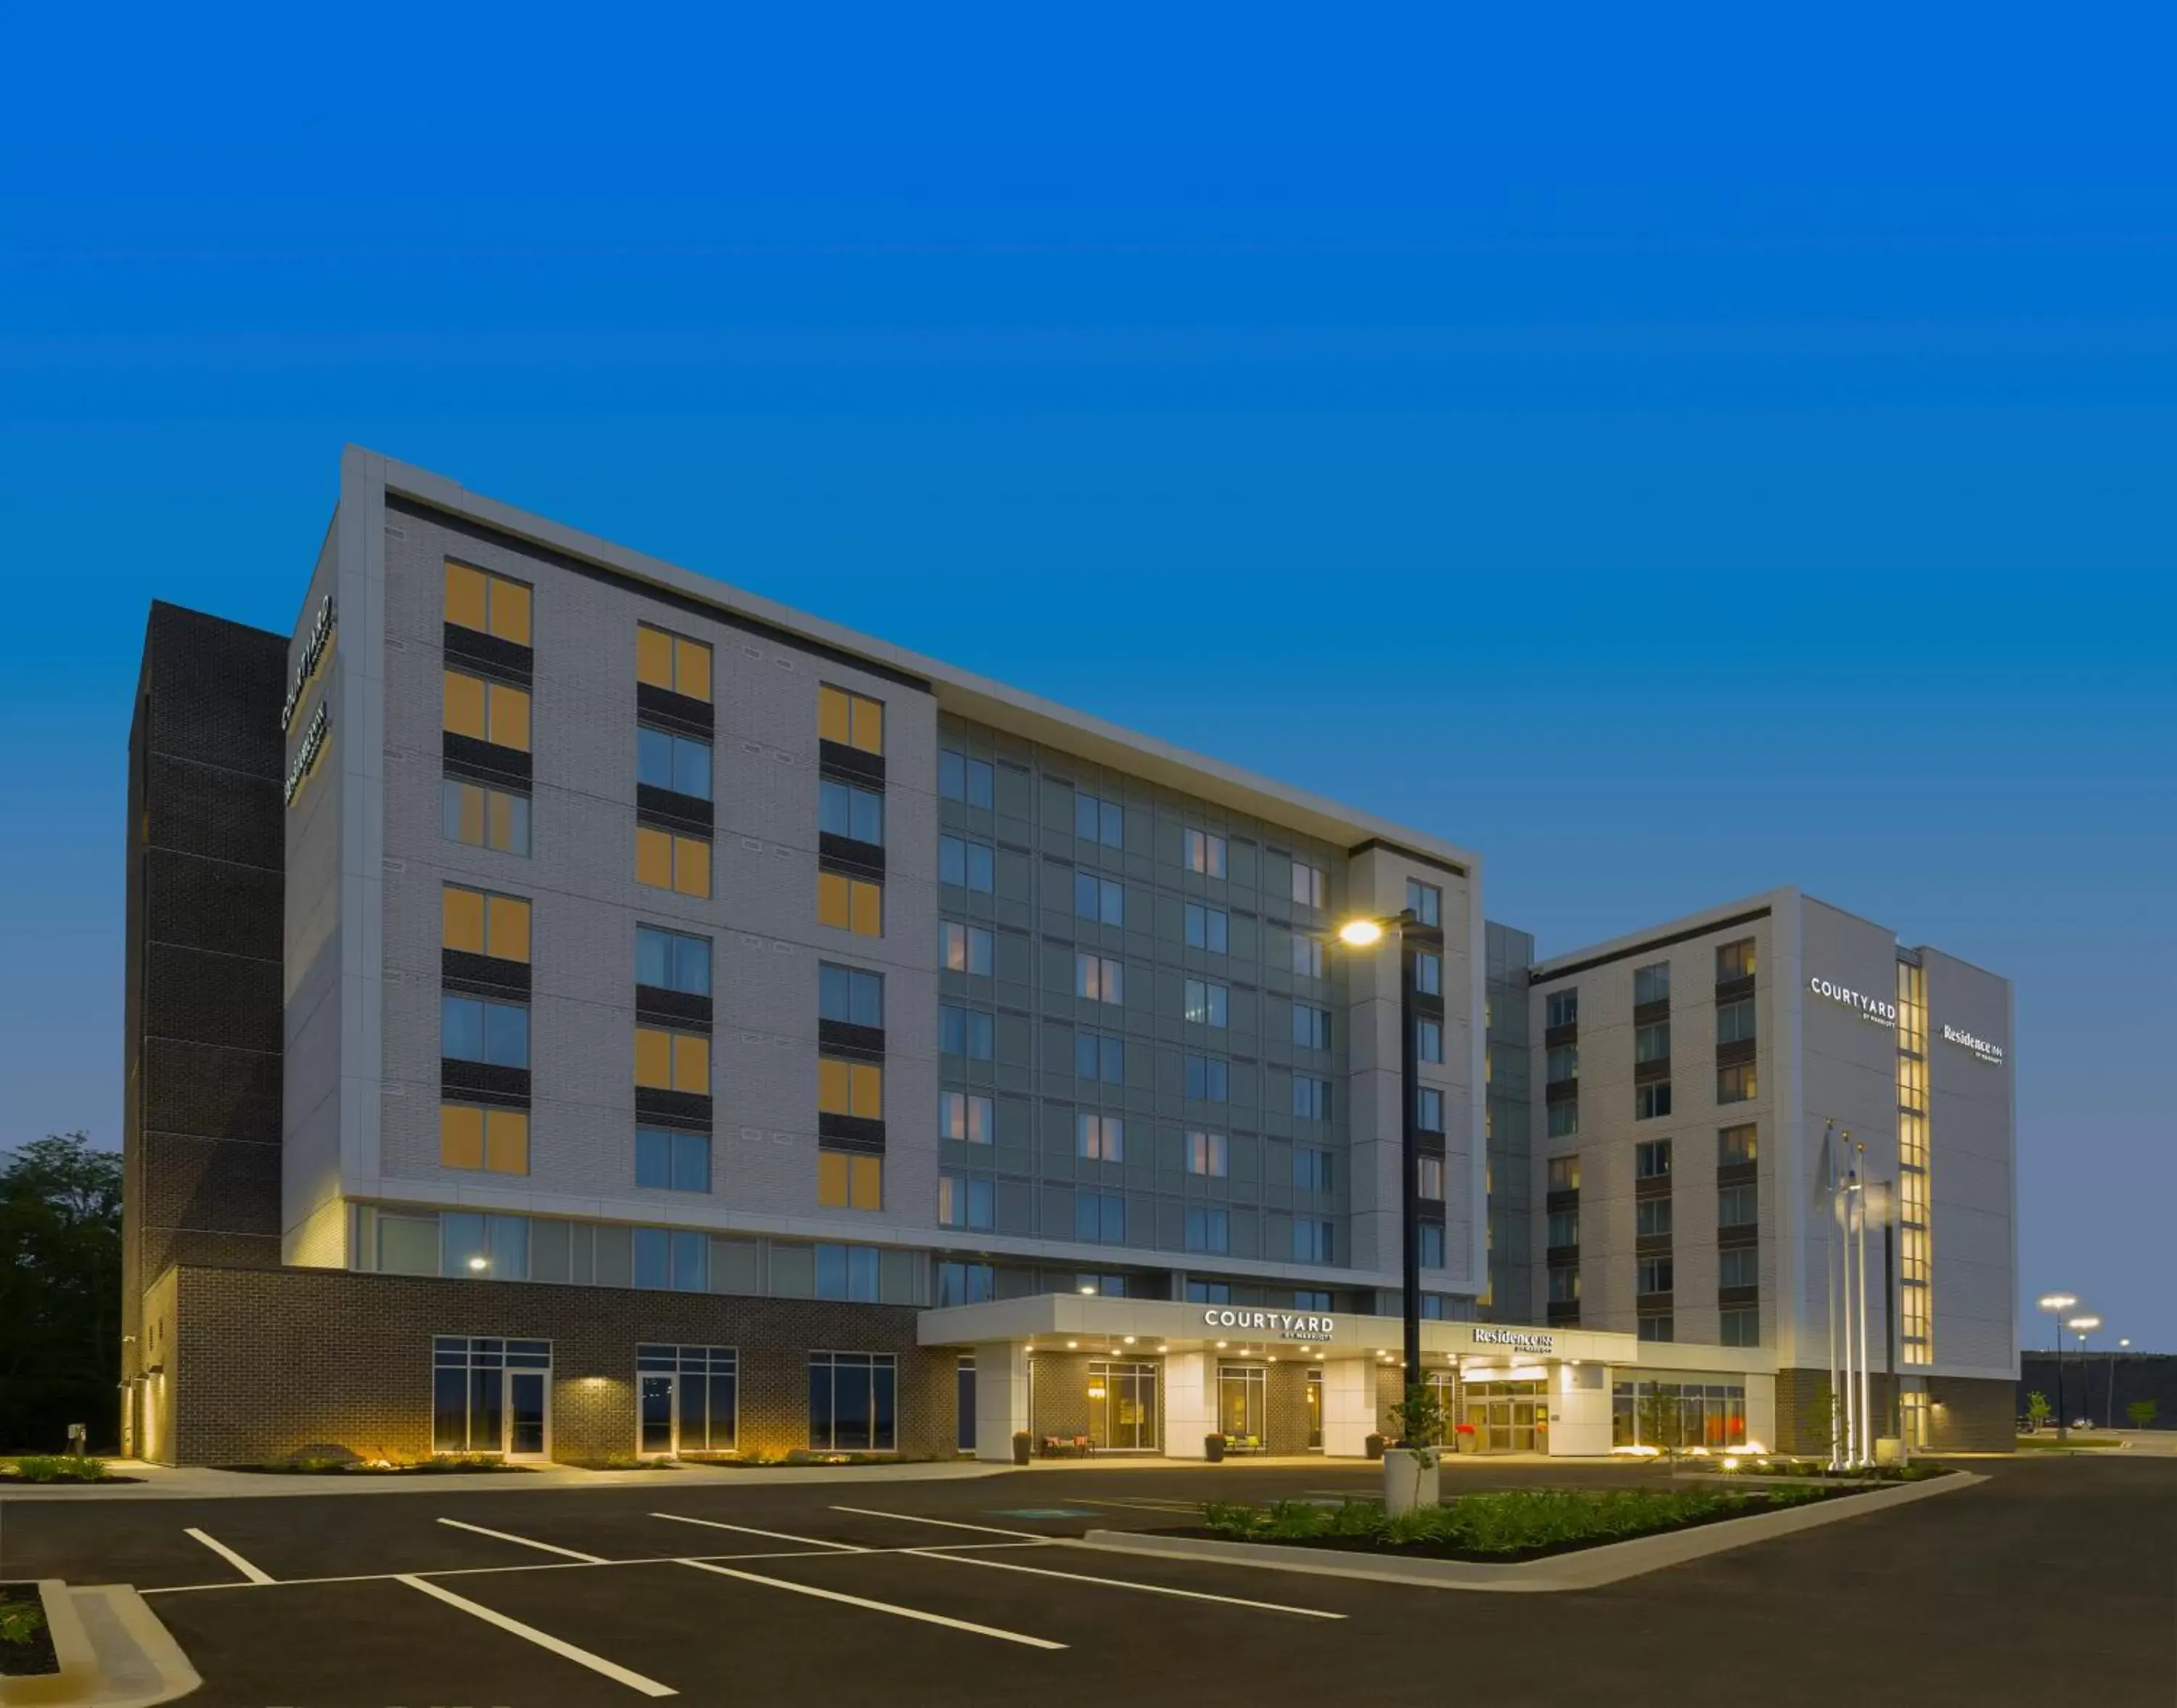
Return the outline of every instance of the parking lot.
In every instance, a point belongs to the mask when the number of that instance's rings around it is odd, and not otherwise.
[[[608,1490],[526,1492],[459,1482],[392,1495],[0,1507],[6,1574],[134,1582],[204,1675],[205,1705],[592,1705],[678,1694],[704,1701],[831,1700],[875,1693],[911,1703],[1016,1699],[1107,1708],[1114,1696],[1187,1705],[1302,1694],[1326,1701],[1438,1700],[1451,1681],[1537,1703],[1588,1701],[1640,1674],[1675,1704],[1748,1700],[2030,1700],[2069,1678],[2064,1646],[2075,1619],[2094,1624],[2096,1694],[2163,1700],[2176,1664],[2168,1612],[2177,1592],[2177,1465],[2079,1460],[1996,1466],[1986,1486],[1571,1596],[1487,1596],[1094,1552],[1062,1545],[1090,1528],[1150,1528],[1190,1522],[1202,1497],[1335,1498],[1375,1484],[1361,1465],[1033,1471],[958,1482],[681,1483],[669,1472]],[[1547,1465],[1459,1471],[1459,1486],[1630,1477],[1612,1466],[1571,1474]]]

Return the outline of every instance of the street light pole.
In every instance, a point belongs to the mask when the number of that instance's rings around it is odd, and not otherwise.
[[[2058,1395],[2058,1439],[2060,1443],[2068,1438],[2063,1366],[2062,1313],[2077,1304],[2076,1296],[2053,1292],[2041,1296],[2038,1302],[2039,1308],[2050,1312],[2055,1317],[2054,1334]]]
[[[2078,1333],[2082,1349],[2082,1420],[2091,1428],[2091,1365],[2087,1361],[2092,1331],[2101,1325],[2102,1320],[2098,1315],[2083,1314],[2069,1319],[2066,1326]]]
[[[2131,1343],[2128,1337],[2120,1337],[2118,1343],[2118,1351],[2112,1351],[2108,1385],[2105,1396],[2104,1429],[2113,1428],[2114,1394],[2114,1377],[2119,1352],[2128,1348]]]

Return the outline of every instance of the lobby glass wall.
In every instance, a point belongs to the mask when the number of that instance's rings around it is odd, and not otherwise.
[[[1744,1384],[1648,1378],[1619,1379],[1612,1383],[1612,1446],[1647,1446],[1683,1449],[1698,1447],[1714,1449],[1745,1445],[1746,1439]]]
[[[1153,1452],[1158,1449],[1157,1367],[1151,1363],[1094,1361],[1088,1367],[1089,1436],[1099,1451]]]
[[[837,1451],[895,1451],[897,1447],[897,1361],[894,1355],[818,1351],[810,1356],[809,1385],[810,1442],[812,1449]]]
[[[1219,1426],[1228,1452],[1263,1452],[1267,1440],[1267,1371],[1264,1366],[1247,1364],[1220,1365],[1218,1374]]]
[[[433,1362],[434,1451],[439,1453],[538,1456],[546,1452],[552,1345],[548,1341],[441,1335],[434,1339]]]

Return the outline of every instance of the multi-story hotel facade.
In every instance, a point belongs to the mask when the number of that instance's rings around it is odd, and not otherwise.
[[[1471,852],[1149,739],[350,450],[334,516],[290,636],[155,606],[132,732],[123,1366],[127,1445],[159,1460],[235,1464],[336,1447],[365,1455],[875,1453],[1010,1456],[1015,1443],[1198,1456],[1209,1450],[1359,1453],[1397,1393],[1404,1100],[1418,1127],[1425,1360],[1476,1449],[1607,1450],[1615,1384],[1627,1372],[1700,1370],[1716,1403],[1689,1426],[1715,1444],[1776,1438],[1806,1330],[1777,1291],[1753,1338],[1724,1345],[1719,1305],[1686,1303],[1673,1340],[1653,1339],[1654,1301],[1623,1294],[1603,1186],[1622,1148],[1597,1111],[1578,1323],[1552,1306],[1550,995],[1567,974],[1482,915],[1482,862]],[[1929,1124],[1938,1350],[1921,1394],[1980,1373],[1961,1266],[1985,1243],[1944,1223],[1945,1190],[2009,1192],[2008,1054],[1994,1188],[1974,1172],[1939,1048]],[[2007,986],[1947,1018],[2008,1051]],[[1340,920],[1409,911],[1405,931],[1366,952],[1338,942]],[[1788,1163],[1813,1106],[1794,1089],[1791,1133],[1761,1139],[1759,1167]],[[1413,964],[1414,1083],[1402,1083],[1401,955]],[[1958,965],[1924,955],[1934,1000]]]

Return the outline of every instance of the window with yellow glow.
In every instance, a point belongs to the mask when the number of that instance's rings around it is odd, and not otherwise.
[[[882,1157],[853,1154],[836,1151],[819,1150],[817,1194],[819,1206],[873,1211],[882,1209]]]
[[[521,1174],[528,1172],[528,1115],[523,1110],[445,1103],[440,1110],[440,1165],[445,1168]]]
[[[527,963],[531,960],[531,907],[527,900],[448,884],[442,889],[442,946],[446,948]]]
[[[670,832],[647,825],[638,825],[636,831],[636,875],[639,883],[698,898],[708,898],[712,892],[712,843],[707,838]]]
[[[878,756],[884,752],[884,707],[881,701],[827,685],[820,685],[819,702],[820,737]]]
[[[824,1056],[819,1061],[819,1112],[873,1120],[882,1119],[883,1069],[882,1065]]]
[[[712,649],[709,645],[647,625],[640,625],[637,632],[637,681],[707,702],[712,699]]]
[[[868,936],[882,936],[882,883],[827,870],[818,871],[818,918],[821,924]]]
[[[635,1034],[635,1083],[638,1088],[707,1095],[711,1090],[711,1040],[707,1035],[639,1025]]]
[[[531,747],[531,704],[527,691],[447,668],[444,674],[445,704],[443,728],[450,732],[525,752]]]
[[[445,604],[446,623],[489,635],[525,647],[532,644],[532,588],[522,582],[449,560],[445,565]]]

